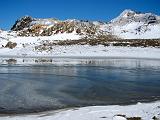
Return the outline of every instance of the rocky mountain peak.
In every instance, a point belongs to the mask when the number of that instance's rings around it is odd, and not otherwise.
[[[154,14],[150,13],[145,13],[137,12],[130,10],[124,10],[119,16],[111,21],[111,23],[117,24],[119,25],[123,25],[133,22],[143,22],[145,24],[152,24],[157,23],[159,22],[158,18],[159,17]]]
[[[32,17],[28,16],[25,16],[21,18],[15,22],[15,23],[11,29],[11,30],[15,31],[19,31],[24,29],[25,28],[29,27],[31,22],[34,20]]]
[[[130,19],[134,17],[134,16],[138,13],[129,9],[127,9],[123,11],[119,16],[112,20],[111,21],[112,23],[121,21],[122,20],[126,19]]]
[[[126,18],[136,15],[134,14],[138,14],[138,12],[133,11],[129,9],[127,9],[123,11],[120,15],[122,17],[126,17]]]

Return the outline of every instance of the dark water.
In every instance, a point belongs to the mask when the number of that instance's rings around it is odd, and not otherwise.
[[[18,113],[37,112],[47,110],[51,110],[70,107],[97,105],[126,104],[131,104],[139,102],[148,102],[158,100],[160,100],[160,61],[158,60],[129,59],[45,59],[31,59],[28,58],[24,59],[0,59],[0,113]]]

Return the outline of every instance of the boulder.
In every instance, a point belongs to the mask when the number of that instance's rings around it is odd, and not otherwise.
[[[16,47],[17,45],[17,43],[9,42],[8,42],[5,47],[5,48],[9,48],[12,49]]]

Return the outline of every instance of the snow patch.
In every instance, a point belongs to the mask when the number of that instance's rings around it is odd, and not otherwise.
[[[134,105],[122,106],[115,105],[109,106],[96,106],[86,107],[68,110],[54,111],[46,112],[37,114],[23,115],[8,116],[0,117],[1,120],[128,120],[125,118],[139,117],[143,120],[152,120],[153,117],[155,117],[158,119],[160,118],[160,114],[159,116],[160,110],[160,101],[153,103],[143,103]]]

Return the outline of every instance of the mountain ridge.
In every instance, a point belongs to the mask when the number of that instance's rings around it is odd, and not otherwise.
[[[74,19],[60,20],[52,18],[41,19],[39,18],[33,18],[29,16],[25,16],[17,20],[13,26],[12,25],[11,31],[15,31],[16,32],[18,36],[52,36],[58,34],[69,33],[73,33],[84,37],[94,37],[112,35],[117,38],[124,39],[154,39],[160,38],[160,16],[150,13],[144,13],[138,12],[128,9],[126,9],[117,17],[108,22],[95,21],[81,20]]]

